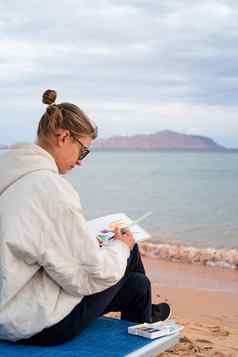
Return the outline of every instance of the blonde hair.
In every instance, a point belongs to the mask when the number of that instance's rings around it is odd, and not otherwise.
[[[37,134],[39,139],[47,140],[50,136],[56,134],[57,129],[67,129],[71,133],[72,137],[76,137],[89,136],[94,140],[97,136],[97,128],[95,125],[81,109],[75,105],[70,103],[66,103],[54,104],[57,97],[57,91],[48,89],[43,93],[42,102],[48,105],[45,112],[42,116],[38,125]]]

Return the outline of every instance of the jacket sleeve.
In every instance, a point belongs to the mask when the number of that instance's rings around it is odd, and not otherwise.
[[[110,245],[100,248],[98,243],[96,237],[91,235],[87,223],[82,214],[81,208],[62,208],[56,222],[52,222],[52,229],[42,238],[43,242],[40,257],[41,264],[53,280],[57,282],[65,291],[72,295],[78,296],[94,294],[103,290],[117,283],[124,275],[130,251],[126,244],[121,241],[112,241]]]

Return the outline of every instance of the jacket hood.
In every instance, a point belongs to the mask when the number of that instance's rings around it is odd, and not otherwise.
[[[45,150],[39,146],[35,144],[17,144],[12,146],[11,146],[7,152],[0,155],[0,165],[1,169],[0,180],[0,195],[10,186],[19,179],[24,176],[34,171],[41,170],[49,170],[55,173],[59,173],[56,163],[53,157]]]

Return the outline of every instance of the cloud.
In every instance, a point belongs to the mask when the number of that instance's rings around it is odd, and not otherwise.
[[[41,94],[45,88],[56,88],[60,94],[59,100],[75,101],[100,121],[107,124],[107,128],[102,128],[102,134],[113,135],[118,126],[108,127],[111,119],[123,124],[124,132],[133,133],[146,131],[149,116],[149,125],[154,131],[163,128],[187,130],[191,127],[205,134],[209,134],[227,144],[234,146],[237,140],[236,129],[238,73],[237,67],[238,55],[238,3],[234,0],[203,0],[193,3],[189,0],[168,0],[164,1],[148,0],[117,1],[113,0],[99,0],[92,3],[81,0],[72,0],[57,2],[53,0],[47,3],[34,0],[27,4],[12,0],[0,3],[0,16],[1,50],[0,56],[1,104],[3,117],[10,115],[10,120],[18,128],[20,122],[36,122],[43,108],[40,102]],[[35,123],[29,131],[26,124],[25,133],[32,137]],[[16,141],[23,131],[18,130],[12,137]],[[226,121],[227,125],[223,136],[221,126]],[[5,139],[0,133],[0,143]],[[4,128],[8,127],[6,122]]]

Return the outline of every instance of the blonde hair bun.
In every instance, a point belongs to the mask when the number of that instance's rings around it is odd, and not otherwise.
[[[45,104],[50,105],[54,103],[57,97],[57,92],[54,90],[49,89],[47,90],[43,93],[42,100],[42,102]]]

